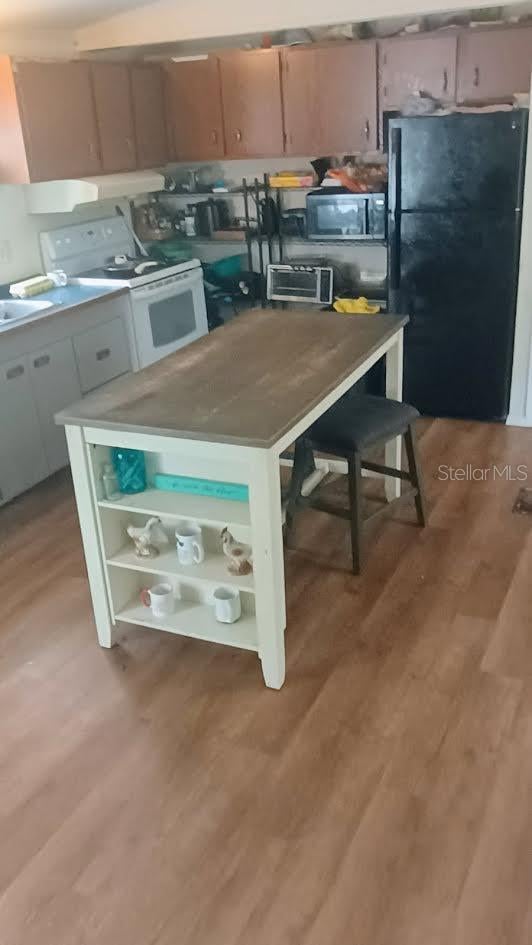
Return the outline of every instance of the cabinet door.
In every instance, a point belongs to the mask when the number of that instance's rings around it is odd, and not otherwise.
[[[109,173],[136,169],[133,109],[129,71],[127,65],[116,63],[98,63],[91,66],[103,172]]]
[[[177,160],[207,160],[224,157],[224,141],[219,66],[218,61],[214,56],[209,59],[178,63],[169,63],[166,69],[166,93],[171,154]]]
[[[89,63],[80,61],[55,63],[33,62],[27,61],[16,64],[16,77],[17,93],[24,133],[30,177],[32,181],[60,179],[98,174],[102,171],[98,145],[98,137]]]
[[[513,29],[507,29],[479,31],[466,31],[458,37],[458,100],[472,102],[495,101],[511,101],[513,92],[528,92],[530,88],[530,78],[532,67],[532,27],[521,27]]]
[[[55,424],[54,417],[58,411],[81,399],[82,394],[71,339],[65,339],[35,353],[28,357],[30,378],[39,417],[41,433],[49,471],[53,472],[68,464],[68,454],[64,428]]]
[[[94,327],[73,338],[73,345],[83,393],[90,391],[125,373],[131,369],[128,341],[121,318],[116,318],[108,322]]]
[[[23,357],[0,365],[0,505],[48,476],[48,469],[41,437],[40,425],[29,376],[27,359]]]
[[[220,66],[224,122],[227,156],[234,158],[282,155],[284,148],[280,72],[280,56],[277,50],[255,50],[247,52],[232,52],[220,56]]]
[[[342,46],[317,49],[317,86],[319,90],[320,132],[319,153],[326,154],[374,149],[377,143],[377,78],[376,45],[374,40]]]
[[[431,36],[427,37],[410,37],[385,40],[379,43],[379,58],[380,98],[382,110],[400,108],[411,93],[417,91],[428,92],[439,100],[451,101],[455,99],[456,85],[456,67],[457,45],[456,36]]]
[[[282,67],[284,124],[286,135],[286,153],[304,156],[315,154],[318,143],[320,114],[317,81],[317,52],[313,49],[286,48],[282,54]]]
[[[156,167],[166,164],[168,157],[168,146],[167,142],[163,76],[161,68],[157,65],[139,65],[130,66],[130,73],[137,155],[137,166],[142,169]]]

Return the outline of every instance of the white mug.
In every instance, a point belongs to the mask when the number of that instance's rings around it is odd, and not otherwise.
[[[194,523],[180,522],[175,529],[175,533],[177,548],[177,554],[179,563],[186,566],[201,563],[205,557],[201,527]]]
[[[213,594],[213,599],[215,611],[215,616],[218,621],[224,623],[234,623],[241,617],[241,602],[239,590],[232,588],[218,587]]]
[[[166,583],[159,583],[150,589],[146,588],[141,591],[140,598],[143,604],[151,609],[153,616],[158,618],[168,616],[174,613],[175,602],[172,584]]]

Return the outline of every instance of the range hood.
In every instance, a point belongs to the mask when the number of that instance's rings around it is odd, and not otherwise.
[[[164,175],[154,171],[137,171],[135,172],[114,174],[67,180],[45,182],[25,185],[27,211],[33,214],[41,214],[70,212],[77,206],[103,200],[124,197],[131,197],[141,194],[164,190]]]

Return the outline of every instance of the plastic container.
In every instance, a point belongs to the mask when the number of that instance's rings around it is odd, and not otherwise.
[[[246,260],[246,255],[239,254],[222,258],[213,263],[204,264],[204,268],[205,278],[209,281],[215,282],[219,279],[230,278],[238,275],[242,270],[243,264]]]
[[[118,488],[122,494],[135,494],[145,491],[146,487],[146,473],[144,453],[137,450],[114,447],[111,451],[111,456],[114,469],[118,482]]]

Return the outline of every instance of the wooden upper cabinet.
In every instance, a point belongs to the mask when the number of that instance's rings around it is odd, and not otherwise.
[[[100,62],[91,65],[96,113],[99,133],[102,170],[106,173],[135,170],[136,166],[135,131],[134,127],[133,108],[129,70],[126,64]]]
[[[224,157],[224,141],[219,68],[216,56],[202,60],[168,63],[166,67],[166,95],[171,156],[176,160],[208,160]]]
[[[377,124],[376,67],[376,43],[371,41],[343,45],[306,47],[283,50],[283,98],[287,153],[297,155],[325,155],[343,152],[356,152],[375,148]]]
[[[169,156],[167,139],[163,76],[162,69],[156,65],[135,64],[130,67],[130,72],[137,158],[137,167],[141,169],[156,167],[166,164]]]
[[[425,91],[440,100],[454,101],[456,92],[456,74],[457,40],[455,35],[439,36],[398,37],[379,42],[379,82],[381,110],[396,109],[401,107],[409,95],[416,91]]]
[[[286,138],[286,154],[306,156],[316,153],[316,149],[320,115],[317,57],[317,51],[312,48],[296,48],[285,48],[282,53],[282,74],[284,123]]]
[[[532,67],[532,27],[521,27],[502,29],[486,29],[462,32],[458,40],[458,101],[463,102],[510,101],[514,92],[529,92]]]
[[[341,46],[317,49],[317,80],[319,111],[319,154],[331,154],[342,152],[353,152],[376,149],[377,143],[377,51],[375,41],[364,41]]]
[[[89,64],[83,61],[67,62],[13,62],[6,57],[0,57],[0,80],[2,103],[0,118],[2,149],[0,160],[2,182],[15,183],[77,177],[98,174],[102,171],[99,153],[97,128]]]
[[[219,57],[226,147],[226,156],[233,158],[276,156],[283,154],[284,144],[280,68],[280,53],[271,49],[224,53]]]

